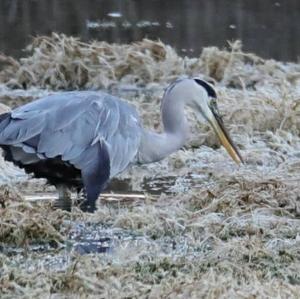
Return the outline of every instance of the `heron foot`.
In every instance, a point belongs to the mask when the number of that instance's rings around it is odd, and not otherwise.
[[[67,197],[63,198],[59,198],[56,200],[55,201],[53,207],[56,208],[61,209],[67,211],[69,211],[70,213],[72,206],[72,202],[71,198]]]
[[[96,201],[90,200],[88,199],[87,194],[84,188],[77,192],[77,196],[76,205],[84,212],[88,212],[92,213],[96,211]]]

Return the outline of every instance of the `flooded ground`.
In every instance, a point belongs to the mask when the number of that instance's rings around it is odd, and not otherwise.
[[[165,87],[180,75],[199,76],[214,81],[218,96],[218,105],[226,124],[246,163],[238,168],[230,159],[210,128],[197,122],[192,111],[186,111],[191,125],[191,139],[185,147],[161,162],[131,167],[114,181],[107,192],[129,192],[139,196],[128,198],[122,195],[112,199],[106,196],[99,199],[97,213],[83,213],[75,207],[69,212],[54,208],[54,199],[44,199],[45,194],[53,198],[54,190],[42,180],[29,179],[19,170],[0,159],[0,282],[1,298],[75,298],[95,297],[106,298],[298,298],[300,290],[300,260],[299,249],[300,221],[299,188],[300,174],[300,64],[266,60],[254,54],[244,52],[239,42],[232,43],[229,51],[213,47],[204,48],[200,55],[193,57],[180,56],[173,48],[163,43],[146,40],[131,44],[114,45],[103,42],[86,43],[64,35],[53,34],[33,41],[26,58],[18,60],[3,56],[0,74],[0,102],[13,107],[47,94],[70,89],[102,89],[123,97],[137,107],[146,127],[160,130],[160,100]]]
[[[207,1],[203,0],[176,0],[153,1],[143,0],[136,1],[130,0],[94,0],[90,1],[80,0],[75,1],[67,0],[30,0],[26,1],[15,0],[0,2],[0,52],[17,57],[23,56],[22,50],[30,41],[31,36],[42,35],[49,35],[52,31],[80,37],[83,41],[89,41],[95,39],[109,42],[128,43],[141,40],[142,38],[159,39],[175,48],[180,54],[194,57],[199,55],[203,47],[214,45],[220,47],[228,46],[227,41],[239,39],[243,41],[245,51],[254,52],[264,58],[272,58],[283,61],[295,61],[299,58],[300,46],[299,38],[300,30],[298,25],[300,16],[300,6],[299,1],[295,0],[284,1],[280,0],[236,0],[232,1],[214,0]]]

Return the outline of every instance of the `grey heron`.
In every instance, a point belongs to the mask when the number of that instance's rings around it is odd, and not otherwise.
[[[103,92],[87,91],[62,92],[47,96],[0,115],[0,146],[3,150],[5,159],[12,162],[38,178],[46,178],[49,183],[55,185],[59,192],[59,199],[64,200],[70,188],[84,189],[85,198],[81,206],[82,210],[93,212],[96,208],[96,200],[110,179],[128,167],[132,163],[148,163],[158,161],[179,149],[186,143],[189,131],[184,109],[187,104],[194,109],[202,122],[208,122],[214,130],[221,142],[235,162],[242,163],[242,158],[227,132],[219,115],[216,101],[217,95],[213,86],[200,78],[179,78],[165,90],[161,103],[162,124],[164,129],[163,134],[147,130],[143,128],[138,114],[134,107],[125,101]]]

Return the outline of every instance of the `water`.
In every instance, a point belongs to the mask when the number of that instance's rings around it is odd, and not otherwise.
[[[242,39],[245,51],[251,51],[265,58],[272,58],[284,61],[295,61],[299,59],[300,43],[298,38],[300,31],[299,21],[300,17],[300,2],[296,0],[283,1],[269,0],[260,1],[256,0],[177,0],[141,0],[137,1],[129,0],[75,0],[26,0],[5,0],[0,2],[0,51],[17,57],[24,55],[21,50],[30,40],[30,36],[41,34],[49,34],[53,31],[60,32],[80,37],[86,41],[94,39],[120,43],[126,43],[139,40],[145,37],[153,39],[158,38],[176,48],[179,53],[191,56],[197,56],[201,51],[202,47],[214,45],[220,47],[226,46],[228,40]]]

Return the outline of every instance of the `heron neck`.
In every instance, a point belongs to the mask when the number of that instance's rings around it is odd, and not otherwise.
[[[161,111],[162,115],[162,124],[164,129],[163,133],[159,133],[152,131],[148,131],[144,130],[138,155],[138,159],[140,163],[148,163],[158,161],[162,159],[181,148],[187,140],[188,136],[188,128],[187,123],[184,112],[184,103],[183,99],[166,96],[162,101]]]

